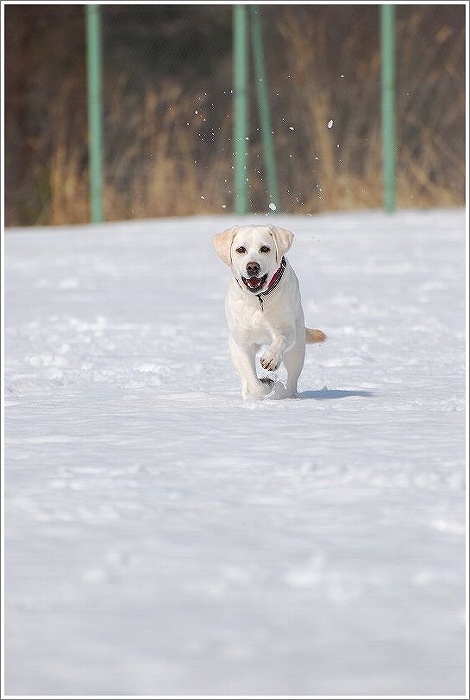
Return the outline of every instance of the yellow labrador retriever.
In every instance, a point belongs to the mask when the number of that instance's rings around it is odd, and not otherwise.
[[[298,379],[303,368],[306,343],[322,342],[327,338],[322,331],[305,327],[298,280],[285,255],[291,246],[294,236],[291,232],[275,226],[261,225],[232,226],[214,237],[215,252],[233,270],[226,298],[226,314],[229,331],[229,344],[232,361],[241,379],[243,398],[261,398],[271,394],[272,398],[296,397]],[[261,346],[268,346],[260,358],[260,364],[265,370],[274,371],[283,363],[287,373],[286,386],[267,378],[258,378],[256,371],[256,356]]]

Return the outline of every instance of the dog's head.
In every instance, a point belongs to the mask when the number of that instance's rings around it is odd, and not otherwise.
[[[234,226],[214,236],[214,245],[217,255],[231,268],[234,275],[242,287],[255,294],[259,294],[267,289],[271,280],[281,264],[283,256],[289,250],[295,235],[284,229],[275,226],[250,225],[246,226]]]

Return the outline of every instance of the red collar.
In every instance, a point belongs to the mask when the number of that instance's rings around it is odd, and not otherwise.
[[[273,276],[268,285],[267,290],[257,295],[262,311],[263,309],[263,297],[269,294],[279,283],[283,275],[287,262],[283,255],[280,266]]]
[[[281,265],[275,273],[272,278],[265,292],[262,293],[262,295],[268,294],[276,287],[280,280],[284,272],[286,265],[286,260],[283,256],[281,263]]]

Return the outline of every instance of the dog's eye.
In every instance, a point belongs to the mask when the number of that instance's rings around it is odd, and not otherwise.
[[[238,254],[245,254],[247,252],[245,247],[243,246],[241,246],[237,248],[236,251]]]
[[[261,245],[260,252],[263,253],[268,253],[270,252],[270,248],[268,246],[264,245],[262,247]]]

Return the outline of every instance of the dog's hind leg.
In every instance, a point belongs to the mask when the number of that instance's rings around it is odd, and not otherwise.
[[[283,361],[287,374],[285,398],[291,398],[297,396],[297,390],[298,380],[304,364],[305,352],[305,344],[302,337],[297,339],[297,341],[294,347],[284,353]]]

